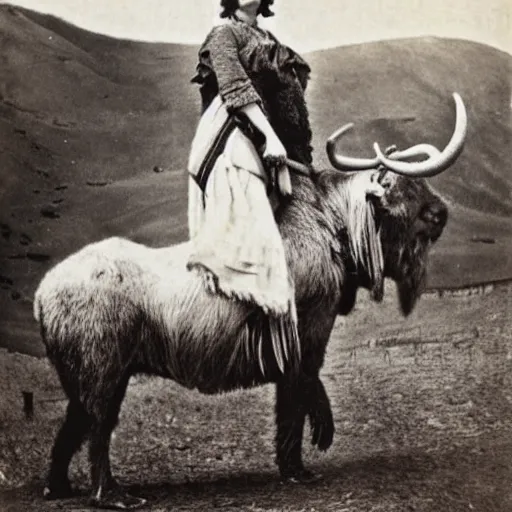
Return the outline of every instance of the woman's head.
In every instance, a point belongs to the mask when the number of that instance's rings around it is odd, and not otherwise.
[[[226,18],[232,16],[241,6],[241,4],[246,4],[250,2],[247,0],[241,0],[241,2],[238,0],[221,0],[220,4],[223,10],[220,15],[221,18]],[[275,15],[270,9],[270,5],[274,4],[274,0],[255,0],[259,2],[258,14],[260,14],[264,17],[269,17]]]

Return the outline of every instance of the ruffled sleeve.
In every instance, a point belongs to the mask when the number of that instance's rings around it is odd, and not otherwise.
[[[260,98],[240,60],[239,52],[241,44],[230,23],[215,27],[209,34],[199,52],[199,62],[196,75],[192,81],[194,82],[203,83],[210,74],[214,73],[217,81],[219,93],[229,112],[234,111],[255,102],[261,106],[262,102]]]
[[[291,68],[293,72],[297,77],[302,88],[305,92],[310,77],[311,69],[308,63],[296,52],[288,46],[283,44],[275,37],[273,33],[267,30],[268,35],[277,45],[278,49],[274,57],[277,61],[275,64],[278,69],[287,69]]]
[[[298,54],[294,51],[289,48],[290,56],[290,62],[295,72],[303,90],[305,91],[310,77],[311,69],[308,63]]]

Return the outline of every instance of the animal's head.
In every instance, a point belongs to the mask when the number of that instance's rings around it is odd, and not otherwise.
[[[384,154],[375,143],[376,158],[370,159],[357,159],[344,156],[334,150],[338,139],[351,125],[344,126],[330,137],[327,144],[327,152],[332,165],[339,170],[354,171],[340,188],[352,257],[359,267],[365,270],[373,298],[378,301],[382,299],[384,277],[392,278],[397,284],[401,308],[407,316],[413,309],[425,283],[428,251],[441,235],[448,219],[448,209],[442,199],[434,193],[425,178],[442,172],[452,165],[461,153],[464,145],[467,127],[466,113],[463,102],[458,95],[454,94],[456,105],[456,126],[451,140],[442,152],[425,143],[402,151],[391,148]],[[403,159],[419,155],[427,155],[428,159],[418,162],[408,162]]]
[[[424,179],[416,179],[392,175],[384,177],[383,183],[386,187],[384,195],[374,200],[376,221],[380,226],[380,238],[382,245],[384,267],[383,272],[385,277],[390,277],[396,282],[402,311],[406,316],[412,311],[418,298],[423,290],[426,278],[427,258],[429,250],[441,235],[448,219],[448,210],[446,204],[432,190]]]

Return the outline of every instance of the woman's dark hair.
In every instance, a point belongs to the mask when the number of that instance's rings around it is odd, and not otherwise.
[[[221,0],[220,4],[223,9],[220,15],[221,18],[226,18],[232,16],[239,7],[238,0]],[[258,14],[260,14],[264,17],[269,17],[275,15],[270,9],[270,5],[274,4],[274,0],[261,0],[260,6],[258,10]]]

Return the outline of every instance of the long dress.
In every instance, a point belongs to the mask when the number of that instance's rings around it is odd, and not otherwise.
[[[189,231],[193,249],[187,266],[200,274],[211,292],[259,306],[266,315],[279,367],[283,371],[286,358],[295,363],[300,355],[293,281],[289,273],[283,243],[273,214],[282,199],[276,191],[272,174],[263,166],[255,133],[234,128],[223,142],[220,152],[212,151],[228,121],[236,117],[243,107],[254,102],[259,105],[286,149],[288,157],[305,164],[312,164],[311,133],[304,95],[310,71],[308,64],[295,52],[282,44],[269,32],[233,17],[224,24],[213,28],[200,48],[197,73],[191,81],[201,85],[202,113],[189,158]],[[204,155],[215,155],[205,181],[198,180],[198,168],[207,160]],[[257,331],[264,332],[259,325]]]

